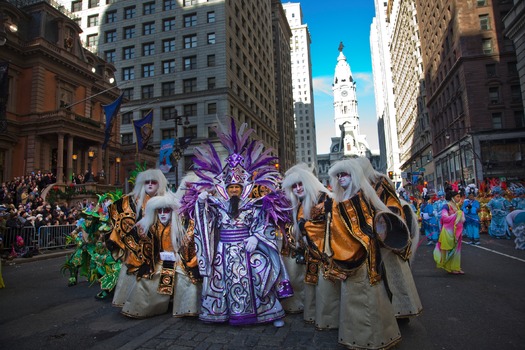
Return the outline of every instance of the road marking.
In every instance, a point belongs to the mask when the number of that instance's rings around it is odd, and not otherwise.
[[[525,260],[506,254],[502,253],[492,249],[489,249],[485,247],[479,245],[475,245],[469,244],[464,241],[462,242],[467,244],[468,244],[468,245],[476,248],[483,249],[487,251],[491,252],[504,256],[520,261],[525,263]]]

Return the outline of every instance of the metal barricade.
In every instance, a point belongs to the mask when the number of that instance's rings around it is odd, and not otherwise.
[[[76,225],[57,225],[55,226],[43,226],[39,228],[37,238],[38,236],[38,245],[40,250],[56,248],[62,248],[75,245],[73,244],[66,245],[66,238],[76,227]]]
[[[31,248],[36,248],[37,244],[36,229],[32,226],[26,226],[19,228],[8,228],[4,231],[3,238],[3,252],[11,252],[13,247],[17,248],[17,236],[20,236],[23,240],[24,246]]]

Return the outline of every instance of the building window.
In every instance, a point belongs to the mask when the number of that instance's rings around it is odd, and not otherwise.
[[[82,10],[82,1],[73,1],[71,4],[71,12],[78,12]]]
[[[497,73],[496,72],[496,64],[487,64],[486,67],[486,73],[488,78],[491,78],[496,77]]]
[[[163,72],[163,74],[170,74],[175,72],[175,60],[167,60],[162,62]]]
[[[132,67],[127,67],[122,69],[122,80],[133,80],[134,78],[134,68]]]
[[[214,23],[215,21],[215,12],[211,11],[213,12],[208,12],[207,15],[207,23]]]
[[[207,114],[216,114],[217,112],[217,104],[215,103],[209,103],[207,106]]]
[[[484,14],[479,16],[480,29],[483,30],[490,30],[490,19],[488,14]]]
[[[189,125],[191,126],[186,126],[183,131],[184,138],[185,137],[196,137],[197,133],[197,126],[195,125]]]
[[[111,23],[113,23],[117,21],[117,12],[116,10],[114,11],[110,11],[106,13],[106,24]]]
[[[175,18],[169,18],[163,20],[163,31],[170,31],[175,29]]]
[[[175,9],[176,3],[176,1],[174,0],[164,0],[163,5],[163,10],[166,11]]]
[[[502,113],[500,112],[495,112],[497,113],[492,113],[492,123],[493,129],[500,129],[503,127],[502,124]]]
[[[122,137],[121,139],[122,145],[128,145],[133,144],[133,133],[126,133],[121,135]]]
[[[131,124],[131,123],[133,119],[133,112],[127,112],[122,114],[122,124],[128,125],[126,124]]]
[[[184,93],[188,93],[196,91],[197,83],[197,79],[195,78],[192,78],[188,79],[184,79],[183,82],[183,91]]]
[[[93,16],[88,16],[88,27],[91,27],[98,26],[98,15],[91,15]]]
[[[515,103],[522,101],[521,89],[520,85],[511,85],[511,100],[514,104]]]
[[[214,77],[209,77],[207,80],[208,89],[214,89],[216,86],[216,78]]]
[[[477,0],[477,6],[480,7],[487,6],[487,0]]]
[[[130,39],[134,37],[135,35],[135,26],[131,26],[129,27],[125,27],[124,30],[124,39]]]
[[[513,61],[515,62],[508,62],[507,65],[508,74],[512,76],[513,75],[518,75],[517,64],[517,62]]]
[[[154,75],[154,64],[146,64],[142,65],[142,77],[146,78],[147,77],[153,77]]]
[[[106,31],[105,34],[105,43],[115,42],[117,39],[117,34],[116,30],[112,30],[110,31]]]
[[[197,36],[195,35],[184,36],[184,48],[192,48],[197,47]]]
[[[174,119],[176,115],[176,111],[175,107],[169,106],[171,107],[163,107],[161,110],[162,119],[165,120],[170,119]]]
[[[184,71],[196,69],[197,67],[197,61],[196,56],[193,56],[189,57],[185,57],[184,60],[184,65],[183,69]]]
[[[482,49],[484,54],[489,54],[493,53],[492,39],[482,39]]]
[[[130,19],[134,18],[136,13],[136,9],[135,6],[132,6],[124,8],[124,19]]]
[[[124,47],[123,50],[123,59],[126,60],[133,59],[135,56],[135,48],[134,46],[130,46],[128,47]]]
[[[183,107],[183,115],[192,116],[196,116],[197,114],[197,104],[185,104]]]
[[[216,138],[217,136],[216,130],[214,126],[209,126],[208,129],[208,138]]]
[[[207,36],[207,43],[210,44],[215,44],[216,40],[216,38],[215,33],[208,33]]]
[[[116,58],[116,54],[115,50],[108,50],[104,52],[104,56],[105,60],[109,63],[114,63]]]
[[[89,0],[88,3],[88,7],[89,9],[97,7],[99,4],[99,0]]]
[[[144,43],[143,46],[143,56],[150,56],[155,54],[155,44],[152,42],[148,43]]]
[[[142,99],[146,99],[153,98],[154,96],[154,85],[146,85],[141,87],[141,93]]]
[[[213,53],[212,55],[208,55],[207,58],[207,67],[214,67],[216,64],[215,56]]]
[[[521,111],[514,111],[514,116],[516,127],[517,128],[521,128],[525,127],[525,115],[523,110],[519,110]]]
[[[98,35],[96,34],[92,34],[94,35],[88,35],[87,38],[87,46],[90,47],[95,47],[97,43],[98,39]]]
[[[489,99],[491,104],[498,104],[499,102],[500,97],[499,96],[499,87],[490,87],[489,90]]]
[[[170,96],[175,95],[175,82],[166,82],[162,83],[162,96]]]
[[[175,50],[175,39],[165,39],[167,40],[163,40],[163,52],[174,52]]]
[[[155,2],[151,2],[147,3],[144,3],[143,6],[143,14],[146,15],[154,14],[155,12]]]
[[[134,96],[134,88],[127,88],[122,90],[123,96],[123,98],[129,100],[133,100]]]
[[[503,40],[503,50],[506,52],[516,52],[513,40],[509,39],[511,38],[504,37]]]
[[[189,6],[195,5],[197,0],[183,0],[183,5],[184,7]]]
[[[189,14],[184,16],[184,26],[185,28],[195,26],[197,25],[197,16],[194,12],[193,14]]]
[[[155,33],[155,23],[153,22],[143,23],[143,35],[151,35]]]
[[[161,130],[161,134],[162,140],[174,138],[174,130],[173,128],[169,128],[167,129],[163,129]]]

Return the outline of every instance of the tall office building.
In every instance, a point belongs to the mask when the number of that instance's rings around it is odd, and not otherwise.
[[[107,60],[114,63],[117,69],[117,81],[127,101],[121,109],[122,121],[121,131],[123,148],[133,150],[135,141],[132,124],[153,109],[153,136],[149,144],[157,148],[162,140],[172,138],[193,139],[189,148],[181,150],[176,179],[192,166],[192,146],[215,137],[213,129],[217,124],[217,120],[229,115],[239,122],[245,122],[255,130],[254,137],[263,141],[266,146],[274,149],[276,155],[279,148],[278,118],[292,118],[277,113],[276,75],[282,74],[275,69],[287,69],[284,64],[276,68],[275,54],[282,55],[283,44],[274,48],[272,25],[272,16],[280,15],[278,11],[272,11],[272,6],[281,6],[279,2],[268,0],[259,1],[223,0],[157,0],[139,2],[117,1],[84,0],[80,1],[62,1],[69,10],[79,17],[78,23],[83,30],[82,36],[85,46]],[[172,183],[174,175],[168,173],[168,177]]]
[[[393,171],[396,180],[400,178],[399,161],[399,149],[396,116],[396,108],[394,100],[394,89],[392,85],[392,74],[389,47],[391,39],[390,35],[391,31],[391,24],[389,23],[388,12],[392,1],[387,2],[375,0],[375,17],[372,24],[370,32],[371,50],[376,108],[376,114],[378,121],[378,129],[383,132],[378,134],[380,146],[380,164],[378,170],[382,172]]]
[[[429,115],[437,185],[442,187],[445,182],[472,183],[488,178],[504,178],[508,181],[525,178],[523,159],[525,155],[525,117],[518,70],[519,66],[513,41],[504,35],[503,19],[513,8],[513,1],[494,1],[480,0],[473,2],[450,0],[439,2],[428,0],[416,0],[417,20],[421,37],[421,52],[426,90],[425,100]]]
[[[293,96],[294,102],[295,134],[296,157],[298,162],[303,162],[309,165],[313,169],[317,169],[317,153],[315,119],[313,94],[312,69],[310,50],[311,39],[307,24],[304,23],[300,3],[284,3],[283,7],[285,11],[287,19],[292,31],[291,50]]]
[[[415,0],[404,1],[398,0],[389,1],[386,15],[389,25],[389,49],[392,83],[394,87],[395,117],[399,152],[400,168],[406,183],[415,184],[414,188],[426,182],[430,190],[435,189],[435,180],[432,153],[432,140],[428,114],[425,102],[426,94],[426,86],[424,80],[421,52],[421,45],[415,5]]]

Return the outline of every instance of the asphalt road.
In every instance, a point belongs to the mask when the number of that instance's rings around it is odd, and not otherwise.
[[[316,331],[313,326],[302,322],[302,315],[287,315],[284,328],[277,329],[270,325],[243,327],[205,324],[194,318],[179,319],[164,315],[144,320],[129,319],[121,315],[118,309],[112,307],[110,301],[98,301],[93,297],[99,290],[97,285],[90,286],[85,281],[74,287],[67,287],[67,277],[61,275],[60,270],[64,257],[42,260],[28,260],[4,263],[2,270],[6,288],[0,290],[0,349],[230,349],[344,349],[337,342],[337,331]],[[462,245],[462,267],[467,275],[455,276],[435,268],[432,258],[432,248],[423,244],[419,247],[413,267],[414,276],[424,308],[423,314],[400,326],[403,339],[395,348],[400,350],[487,349],[525,349],[525,251],[516,251],[512,241],[492,239],[482,235],[482,246]]]

